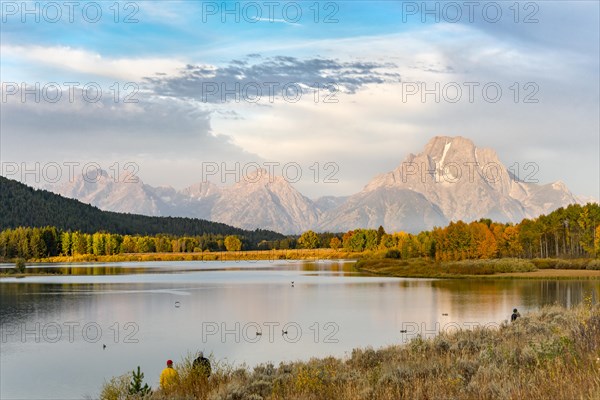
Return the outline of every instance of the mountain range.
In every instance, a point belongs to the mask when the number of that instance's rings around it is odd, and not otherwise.
[[[165,234],[177,236],[219,235],[223,236],[234,235],[241,237],[248,249],[254,249],[262,240],[273,241],[286,238],[279,233],[260,229],[249,231],[215,222],[198,219],[177,217],[159,217],[104,211],[74,199],[65,198],[60,195],[43,190],[35,189],[20,182],[0,176],[0,231],[20,227],[53,227],[65,231],[79,231],[85,233],[107,232],[116,234],[143,235],[152,235]]]
[[[471,140],[461,137],[436,136],[429,141],[421,153],[411,154],[394,170],[374,177],[359,193],[345,197],[328,196],[312,200],[303,195],[281,176],[269,176],[266,170],[260,170],[232,185],[225,187],[209,182],[197,183],[178,191],[171,187],[153,187],[142,182],[130,183],[123,180],[116,182],[103,170],[98,170],[97,180],[85,180],[81,175],[70,182],[46,187],[56,193],[88,203],[104,210],[156,216],[170,216],[199,218],[223,223],[245,229],[266,229],[288,234],[296,234],[308,230],[340,232],[358,228],[377,228],[381,225],[388,231],[404,231],[414,233],[458,220],[469,221],[487,218],[500,222],[518,222],[525,218],[532,218],[575,203],[583,203],[561,182],[540,184],[522,181],[500,161],[494,149],[476,147]]]

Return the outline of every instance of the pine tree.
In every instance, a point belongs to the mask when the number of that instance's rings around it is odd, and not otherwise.
[[[151,389],[147,383],[143,385],[144,374],[140,370],[140,366],[137,367],[137,372],[134,370],[132,373],[132,380],[129,385],[129,395],[138,395],[141,397],[151,394]]]
[[[381,242],[382,238],[386,233],[383,227],[383,226],[380,225],[377,231],[377,244],[378,246]]]

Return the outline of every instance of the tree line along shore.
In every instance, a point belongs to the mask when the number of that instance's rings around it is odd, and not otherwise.
[[[489,275],[499,273],[530,273],[541,269],[600,270],[598,258],[600,254],[600,205],[591,203],[586,205],[572,205],[531,220],[526,219],[517,224],[497,223],[487,219],[467,223],[459,221],[416,234],[401,232],[388,233],[383,229],[356,229],[341,233],[318,233],[310,230],[296,236],[275,236],[267,231],[232,235],[207,233],[191,235],[157,234],[152,235],[73,231],[58,228],[54,226],[9,228],[0,232],[0,262],[85,262],[140,261],[283,260],[360,259],[357,267],[365,272],[403,276]]]

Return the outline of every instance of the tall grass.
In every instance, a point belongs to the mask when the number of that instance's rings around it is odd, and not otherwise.
[[[497,329],[478,328],[441,334],[431,339],[415,338],[407,344],[377,349],[355,349],[347,359],[330,357],[280,364],[262,364],[254,368],[236,368],[223,364],[214,364],[214,374],[208,379],[195,376],[191,369],[191,356],[178,365],[181,383],[170,392],[157,390],[148,398],[152,400],[165,399],[250,400],[269,399],[294,400],[341,399],[389,400],[396,399],[600,399],[600,307],[592,307],[590,299],[573,310],[554,306],[546,307],[535,313],[524,315],[513,323],[504,323]],[[104,385],[103,398],[109,400],[126,399],[126,393],[119,390],[119,378]]]
[[[363,254],[339,249],[281,249],[279,250],[267,250],[207,252],[183,253],[129,253],[110,255],[93,255],[89,254],[70,256],[58,256],[32,260],[34,262],[64,263],[73,262],[118,262],[141,261],[232,261],[255,260],[313,260],[315,261],[329,259],[354,259],[358,258]]]
[[[585,259],[564,259],[542,258],[537,258],[530,261],[539,269],[560,269],[581,270],[585,269],[590,270],[600,270],[600,259],[593,259],[589,258]]]
[[[382,259],[365,259],[358,260],[356,265],[359,270],[380,274],[395,276],[414,277],[452,277],[486,275],[491,275],[499,273],[518,272],[528,272],[535,271],[536,267],[531,261],[527,260],[511,258],[479,260],[467,260],[447,262],[435,262],[424,259],[419,259],[401,260],[384,258]]]

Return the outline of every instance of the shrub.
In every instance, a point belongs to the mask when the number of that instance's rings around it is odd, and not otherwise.
[[[401,256],[401,254],[399,250],[397,249],[389,249],[385,254],[384,258],[393,259],[399,259]]]
[[[19,273],[25,273],[26,269],[25,259],[21,258],[17,258],[15,261],[15,270]]]
[[[546,259],[534,259],[530,261],[539,269],[567,269],[571,270],[576,269],[590,269],[586,267],[593,261],[585,259],[557,259],[550,258]]]
[[[586,268],[586,269],[591,270],[600,270],[600,260],[591,260],[588,264]]]
[[[541,259],[537,258],[530,261],[539,269],[552,269],[556,268],[556,264],[558,260],[554,259]]]
[[[106,400],[125,400],[128,396],[128,389],[131,376],[131,372],[123,375],[111,378],[110,381],[106,382],[103,386],[100,396],[101,399]]]

